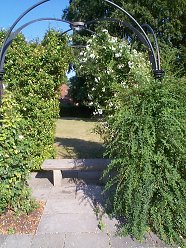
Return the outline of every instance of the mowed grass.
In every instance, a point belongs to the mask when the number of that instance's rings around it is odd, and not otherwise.
[[[103,145],[103,141],[101,139],[99,135],[94,132],[94,129],[97,123],[97,121],[88,119],[72,118],[62,118],[57,120],[56,125],[56,133],[55,144],[57,148],[57,158],[103,158],[104,149]]]

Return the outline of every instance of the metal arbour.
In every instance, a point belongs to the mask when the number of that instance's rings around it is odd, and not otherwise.
[[[133,31],[138,38],[147,48],[149,52],[149,59],[152,65],[153,74],[156,79],[160,79],[164,76],[164,72],[160,66],[160,56],[158,44],[155,33],[151,27],[147,24],[141,25],[125,10],[116,4],[108,0],[103,0],[105,1],[121,11],[129,17],[136,25],[138,29],[131,24],[124,21],[118,20],[114,18],[102,18],[90,21],[84,22],[74,22],[61,19],[57,18],[52,18],[48,17],[44,18],[39,18],[28,22],[18,28],[14,31],[13,31],[15,27],[24,16],[31,11],[37,7],[47,2],[52,0],[42,0],[29,8],[17,18],[8,31],[1,48],[0,53],[0,105],[1,103],[3,88],[2,82],[4,73],[4,63],[7,50],[18,33],[20,33],[23,29],[32,24],[37,22],[44,21],[48,21],[48,20],[61,22],[70,24],[70,28],[61,34],[64,34],[72,30],[78,31],[83,29],[88,31],[91,33],[96,34],[88,28],[91,24],[105,21],[110,22],[117,22]],[[154,42],[155,50],[148,36],[143,27],[150,31],[153,36]]]

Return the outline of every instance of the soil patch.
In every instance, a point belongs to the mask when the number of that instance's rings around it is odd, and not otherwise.
[[[45,203],[40,201],[39,203],[38,201],[39,207],[32,212],[28,214],[26,214],[16,215],[14,211],[9,210],[5,213],[1,215],[0,216],[0,234],[35,234],[44,209]]]

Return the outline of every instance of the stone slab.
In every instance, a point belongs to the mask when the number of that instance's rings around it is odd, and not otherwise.
[[[6,239],[2,245],[1,248],[19,248],[23,247],[25,248],[29,248],[31,247],[31,243],[33,238],[33,235],[8,235]]]
[[[170,248],[169,246],[165,245],[161,242],[154,242],[154,240],[147,239],[142,242],[136,241],[138,240],[133,240],[130,236],[124,237],[111,236],[110,239],[110,243],[112,248]]]
[[[51,189],[34,189],[36,190],[32,190],[32,196],[37,199],[40,200],[46,201],[47,200],[51,197],[50,196]]]
[[[110,247],[108,235],[101,233],[82,233],[80,234],[67,234],[66,237],[65,244],[65,248],[108,248]]]
[[[105,200],[105,195],[103,193],[103,188],[102,186],[92,185],[77,185],[76,195],[81,198],[84,199],[89,198],[87,199],[91,199],[94,202],[95,201],[99,203],[100,204],[104,204]]]
[[[41,168],[45,170],[67,170],[71,169],[78,170],[102,170],[106,169],[111,160],[109,159],[47,159],[49,160],[45,160],[42,165]]]
[[[6,239],[8,235],[4,235],[0,234],[0,246],[1,248]]]
[[[62,185],[62,174],[60,170],[54,170],[53,173],[53,183],[55,187],[61,187]]]
[[[93,206],[92,203],[87,200],[79,200],[76,198],[75,200],[75,197],[71,198],[70,197],[65,199],[56,199],[55,201],[52,199],[48,200],[44,210],[44,214],[49,214],[53,215],[54,214],[58,214],[83,213],[85,214],[90,213],[94,214],[93,210]]]
[[[35,235],[32,242],[31,247],[32,248],[63,248],[65,244],[65,234],[46,234],[42,235]]]
[[[101,219],[102,222],[104,227],[103,230],[103,232],[113,234],[113,235],[117,232],[118,228],[117,229],[118,223],[118,222],[114,217],[113,219],[109,218],[110,217],[106,214],[104,214]]]
[[[36,233],[38,234],[53,233],[73,233],[92,232],[100,232],[99,228],[98,227],[98,222],[96,216],[92,214],[54,214],[52,215],[43,215],[39,224],[38,229]]]
[[[29,186],[34,189],[49,188],[51,188],[53,185],[53,175],[52,171],[40,171],[42,172],[32,173],[31,172],[31,176],[29,180],[28,181]]]

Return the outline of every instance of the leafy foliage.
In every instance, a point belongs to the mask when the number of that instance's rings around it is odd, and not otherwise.
[[[131,234],[138,239],[142,239],[144,233],[150,229],[154,231],[165,241],[172,244],[179,243],[184,247],[184,240],[186,233],[186,221],[185,217],[186,207],[186,196],[185,192],[186,182],[186,172],[185,168],[186,158],[186,136],[185,132],[186,124],[186,103],[185,98],[186,90],[184,77],[177,78],[172,76],[171,67],[171,60],[164,63],[170,71],[163,81],[155,81],[152,75],[149,64],[144,55],[134,50],[126,43],[108,35],[105,31],[89,40],[87,49],[80,54],[80,69],[83,76],[87,79],[86,83],[89,88],[89,92],[91,99],[96,106],[104,111],[105,115],[105,122],[103,126],[99,131],[105,141],[106,149],[106,155],[110,157],[112,161],[105,173],[107,183],[105,189],[111,192],[109,202],[111,209],[111,214],[124,217],[128,220],[126,225],[121,225],[121,234]]]
[[[28,177],[31,170],[40,169],[43,160],[55,156],[55,150],[53,146],[54,141],[55,121],[59,113],[58,92],[58,87],[66,80],[65,73],[68,67],[68,63],[71,59],[71,50],[68,46],[67,38],[54,30],[49,30],[41,43],[35,42],[26,42],[23,35],[19,35],[15,40],[12,47],[8,51],[5,68],[6,74],[4,78],[6,89],[3,99],[1,111],[1,125],[0,138],[1,142],[0,147],[0,167],[1,193],[0,198],[1,202],[0,209],[0,213],[7,208],[20,209],[25,211],[29,211],[33,204],[31,199],[27,182]],[[5,33],[1,32],[1,38]]]
[[[185,216],[186,196],[184,190],[186,186],[185,179],[185,156],[186,152],[185,139],[185,105],[182,101],[184,100],[183,91],[185,92],[185,80],[179,82],[173,78],[162,82],[153,82],[147,86],[140,84],[138,89],[131,89],[124,92],[120,91],[121,102],[120,109],[107,121],[107,134],[105,134],[105,138],[107,150],[107,155],[114,159],[107,171],[106,175],[114,174],[115,176],[107,183],[106,190],[114,187],[113,192],[113,213],[127,217],[128,224],[122,229],[138,238],[142,237],[144,233],[149,227],[158,233],[163,240],[170,243],[178,242],[182,243],[183,241],[181,237],[185,237],[186,231],[185,227],[186,221]],[[178,89],[175,89],[176,82]]]
[[[186,0],[178,0],[171,2],[168,0],[162,0],[164,1],[156,0],[145,1],[139,0],[118,0],[113,2],[125,9],[127,11],[141,24],[147,23],[152,26],[159,40],[159,43],[167,44],[171,46],[175,47],[183,51],[185,50],[186,28]],[[105,17],[112,17],[120,20],[124,20],[130,23],[135,26],[134,22],[131,21],[125,14],[103,1],[97,0],[93,1],[75,0],[69,0],[70,5],[64,12],[64,18],[71,20],[79,21],[80,20],[85,21],[89,21]],[[133,41],[134,37],[128,28],[116,25],[115,23],[105,23],[106,27],[112,35],[125,38],[130,37]],[[180,51],[179,55],[180,65],[184,63],[185,67],[185,53]],[[93,24],[89,26],[93,31],[97,25]],[[99,22],[98,26],[100,26]]]
[[[29,173],[31,166],[28,162],[29,153],[30,147],[28,140],[24,139],[22,135],[22,130],[24,125],[24,121],[21,117],[18,110],[18,104],[13,99],[13,95],[9,92],[6,91],[3,101],[3,105],[1,108],[1,115],[4,120],[1,120],[0,139],[1,143],[0,148],[0,178],[1,182],[0,187],[0,213],[6,209],[11,208],[15,210],[22,210],[28,212],[33,208],[34,204],[33,200],[30,197],[30,191],[27,184],[26,180],[28,179]]]

